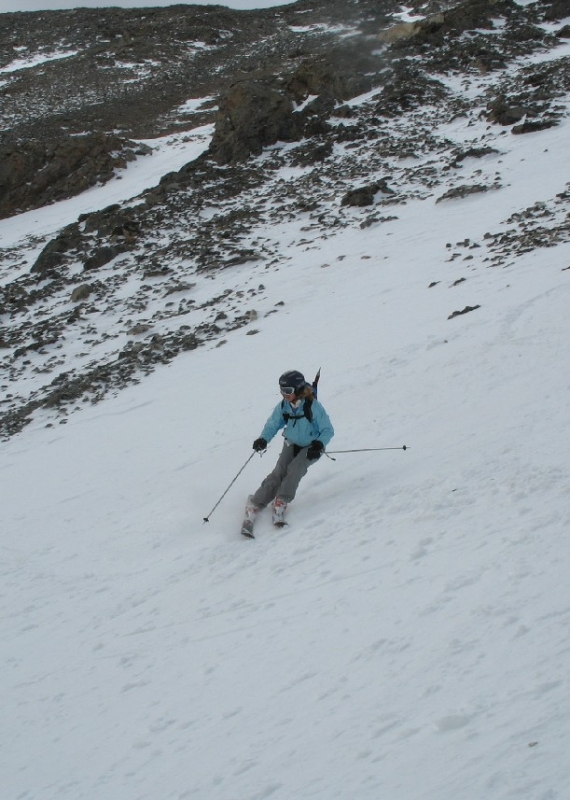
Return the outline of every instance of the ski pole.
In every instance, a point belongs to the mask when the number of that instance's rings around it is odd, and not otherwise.
[[[247,465],[256,454],[255,450],[248,458],[247,460],[235,476],[219,499],[214,506],[208,515],[203,518],[203,522],[209,522],[209,518],[221,502],[231,487],[235,482]]]
[[[346,450],[330,451],[325,451],[325,455],[326,455],[333,460],[337,460],[333,458],[332,459],[331,454],[357,453],[360,452],[383,451],[390,450],[401,450],[405,451],[410,448],[408,446],[404,445],[400,447],[392,447],[370,448],[350,449]]]

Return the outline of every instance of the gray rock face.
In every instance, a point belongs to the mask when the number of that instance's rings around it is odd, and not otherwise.
[[[125,168],[136,156],[150,153],[149,147],[109,134],[101,132],[72,137],[63,134],[56,140],[25,140],[0,146],[0,219],[74,196],[97,184],[104,184],[119,170]]]
[[[326,121],[333,111],[336,103],[353,97],[370,87],[370,78],[365,71],[377,68],[377,59],[370,54],[371,44],[356,51],[352,47],[334,48],[332,53],[302,62],[296,70],[278,75],[265,73],[233,83],[221,96],[210,154],[220,164],[233,163],[261,153],[263,148],[278,141],[291,142],[326,134],[328,129]]]
[[[247,159],[251,155],[260,155],[264,146],[273,144],[279,140],[290,141],[300,138],[301,128],[295,124],[292,99],[271,76],[254,80],[248,80],[233,84],[221,99],[214,137],[210,149],[211,155],[218,163],[225,164]]]

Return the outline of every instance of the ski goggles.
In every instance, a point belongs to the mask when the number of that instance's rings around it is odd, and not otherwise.
[[[280,390],[281,394],[285,396],[295,394],[296,390],[295,387],[285,386],[286,387],[280,386]]]

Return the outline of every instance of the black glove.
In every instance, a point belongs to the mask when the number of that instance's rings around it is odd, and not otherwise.
[[[267,442],[264,438],[260,437],[260,438],[256,439],[253,444],[253,449],[257,452],[263,452],[267,447]]]
[[[322,442],[318,440],[313,440],[309,446],[307,452],[307,459],[311,461],[319,459],[324,449],[324,446]]]

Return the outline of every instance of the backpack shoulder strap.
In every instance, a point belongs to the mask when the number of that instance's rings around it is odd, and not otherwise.
[[[303,405],[303,414],[307,420],[311,423],[313,422],[312,406],[313,398],[305,398]],[[283,399],[281,402],[281,406],[283,417],[286,423],[291,419],[295,420],[301,418],[295,415],[292,415],[284,411],[285,402]]]

